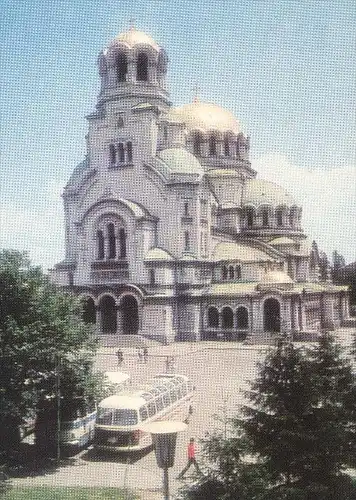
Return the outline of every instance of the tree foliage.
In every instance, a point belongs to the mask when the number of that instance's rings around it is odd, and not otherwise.
[[[17,446],[19,442],[19,427],[26,417],[29,411],[34,410],[41,398],[52,398],[57,390],[58,375],[61,381],[61,398],[69,398],[78,396],[95,397],[96,383],[92,368],[95,351],[95,341],[89,326],[81,321],[82,305],[79,299],[54,287],[38,267],[32,266],[25,254],[15,251],[5,250],[0,253],[0,354],[1,358],[0,371],[0,450],[7,451]]]
[[[316,498],[326,500],[350,500],[356,496],[356,489],[343,471],[345,465],[350,464],[354,451],[352,447],[352,431],[355,427],[355,385],[351,367],[342,350],[328,333],[324,333],[314,348],[298,348],[291,342],[281,339],[276,348],[270,351],[260,366],[258,375],[247,394],[250,403],[244,407],[242,413],[230,420],[231,437],[226,438],[222,432],[216,432],[206,438],[204,445],[207,461],[207,474],[200,478],[194,487],[183,492],[183,497],[192,500],[199,497],[200,488],[214,487],[218,493],[215,498],[227,500],[237,499],[262,500],[276,499],[311,500]]]

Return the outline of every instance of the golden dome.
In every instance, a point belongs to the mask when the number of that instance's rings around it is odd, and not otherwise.
[[[177,120],[186,124],[188,130],[200,130],[204,132],[213,131],[225,132],[229,131],[237,134],[241,132],[240,124],[231,112],[215,104],[197,101],[172,109],[168,114],[168,118],[172,120]]]
[[[112,42],[112,44],[120,43],[121,42],[127,44],[131,49],[136,45],[142,44],[143,45],[148,45],[152,47],[157,51],[161,50],[156,42],[147,34],[132,27],[131,29],[118,35]]]

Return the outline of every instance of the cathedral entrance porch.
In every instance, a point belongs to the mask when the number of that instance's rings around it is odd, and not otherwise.
[[[264,332],[273,332],[277,333],[280,332],[281,321],[280,314],[280,304],[278,300],[274,298],[269,298],[265,300],[263,308],[264,320]]]

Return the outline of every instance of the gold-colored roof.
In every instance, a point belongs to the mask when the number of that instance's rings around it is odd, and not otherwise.
[[[149,45],[157,51],[161,50],[160,49],[159,45],[147,34],[132,27],[129,31],[121,33],[115,38],[113,42],[122,42],[126,44],[131,48],[132,48],[136,45],[140,44]]]
[[[266,253],[259,249],[251,246],[239,244],[234,242],[220,242],[215,246],[213,253],[213,259],[216,261],[221,261],[238,260],[242,262],[260,262],[275,261],[275,259],[271,257]]]
[[[215,104],[196,101],[195,102],[171,109],[167,117],[172,120],[183,121],[189,130],[213,131],[226,132],[230,131],[236,134],[241,133],[241,128],[239,122],[231,112]]]

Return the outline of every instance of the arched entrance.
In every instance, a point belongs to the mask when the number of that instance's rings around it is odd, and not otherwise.
[[[95,304],[93,298],[89,297],[83,301],[83,312],[82,316],[83,320],[86,324],[95,324],[96,322],[96,313]]]
[[[108,295],[107,295],[102,298],[100,302],[101,324],[101,334],[117,334],[117,311],[114,298]]]
[[[237,328],[240,329],[247,329],[248,327],[248,311],[246,307],[245,307],[242,306],[237,309],[236,316]]]
[[[280,304],[278,300],[274,298],[267,298],[264,303],[264,331],[269,332],[280,332],[280,325],[281,321],[280,314]]]
[[[137,334],[139,329],[139,317],[138,304],[136,298],[132,295],[125,295],[121,301],[121,316],[122,334]]]

